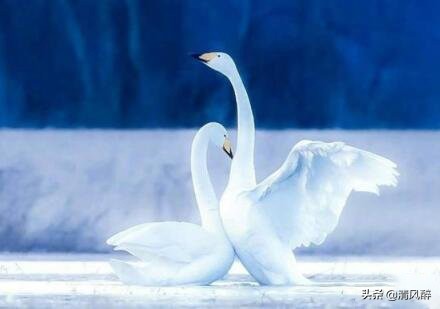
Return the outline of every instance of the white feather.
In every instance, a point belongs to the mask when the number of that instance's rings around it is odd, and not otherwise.
[[[379,194],[379,186],[395,186],[397,182],[397,176],[396,165],[391,161],[378,155],[349,146],[341,142],[328,143],[313,141],[302,141],[294,146],[281,168],[259,184],[249,193],[257,206],[261,207],[270,219],[278,234],[283,239],[289,241],[291,248],[295,248],[301,245],[307,246],[311,243],[321,244],[325,239],[335,228],[348,197],[352,191],[363,191]]]

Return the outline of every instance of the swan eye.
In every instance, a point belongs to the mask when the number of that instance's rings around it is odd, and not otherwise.
[[[217,57],[220,57],[220,55],[217,55]]]

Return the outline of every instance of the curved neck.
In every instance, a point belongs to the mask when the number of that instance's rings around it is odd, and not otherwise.
[[[210,139],[209,136],[209,131],[204,127],[198,131],[193,141],[191,151],[191,166],[192,180],[196,199],[201,218],[202,226],[206,229],[212,232],[223,232],[223,229],[219,213],[218,204],[218,200],[209,177],[207,162],[207,153]]]
[[[254,147],[255,131],[253,114],[247,93],[237,69],[234,67],[234,68],[228,77],[232,85],[236,99],[237,109],[237,148],[234,158],[232,162],[230,176],[228,185],[237,186],[241,188],[246,188],[254,186],[256,183],[254,161]]]

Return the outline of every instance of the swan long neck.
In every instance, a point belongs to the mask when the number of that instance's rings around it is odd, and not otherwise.
[[[218,200],[214,190],[209,176],[207,162],[207,153],[210,139],[209,132],[206,128],[202,128],[196,135],[193,141],[191,151],[191,167],[192,179],[196,200],[201,218],[202,226],[206,229],[212,232],[219,233],[219,232],[224,233],[219,213],[218,204]]]
[[[229,185],[238,186],[242,188],[246,188],[254,186],[256,182],[254,162],[254,149],[255,131],[254,120],[249,98],[238,71],[234,65],[232,72],[228,77],[232,85],[236,99],[237,109],[237,148],[231,167]]]

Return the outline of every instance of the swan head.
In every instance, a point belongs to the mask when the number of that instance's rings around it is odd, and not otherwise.
[[[231,159],[233,158],[233,154],[232,149],[231,142],[228,136],[227,130],[221,124],[214,122],[213,122],[206,124],[204,127],[209,129],[209,135],[211,143],[215,146],[222,149]]]
[[[206,53],[196,54],[192,54],[191,56],[214,70],[219,72],[228,77],[236,70],[234,61],[228,54],[221,52],[208,52]]]

